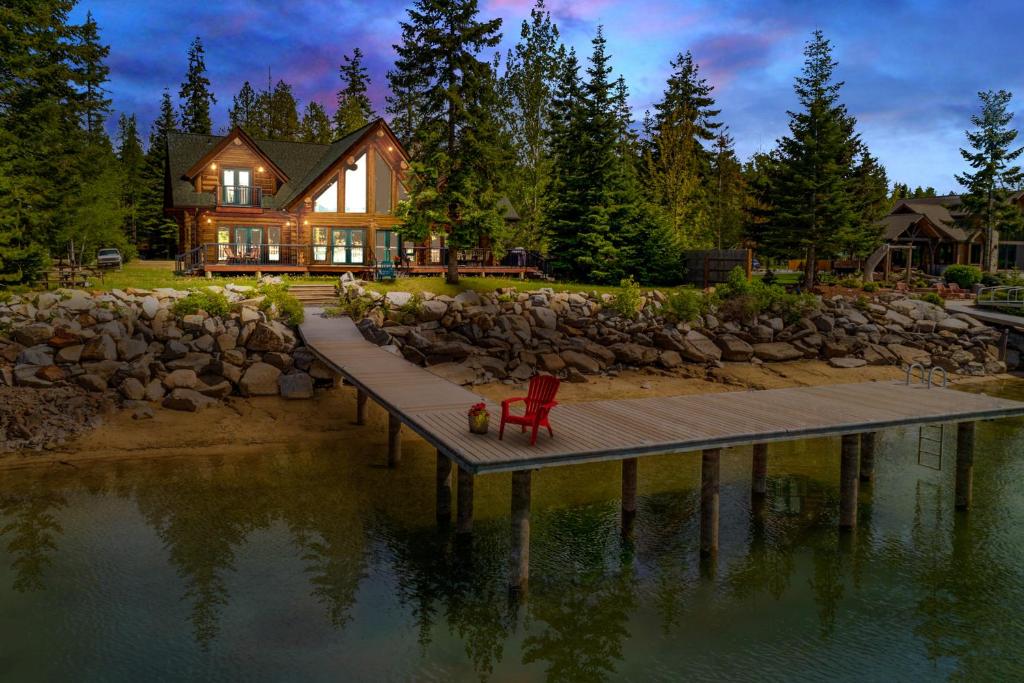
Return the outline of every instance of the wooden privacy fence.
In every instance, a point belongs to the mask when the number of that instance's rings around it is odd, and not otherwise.
[[[725,250],[699,250],[684,252],[684,263],[685,267],[684,282],[690,284],[706,288],[710,286],[726,282],[731,271],[738,266],[743,268],[749,280],[752,272],[752,249],[727,249]]]

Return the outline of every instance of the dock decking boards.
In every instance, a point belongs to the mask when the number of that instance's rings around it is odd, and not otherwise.
[[[471,404],[485,399],[365,340],[349,318],[323,318],[316,309],[307,309],[307,321],[300,326],[301,337],[315,354],[465,470],[472,473],[525,470],[549,466],[809,438],[871,432],[890,427],[931,423],[991,419],[1024,415],[1024,402],[894,381],[783,389],[560,404],[550,414],[555,437],[540,434],[535,447],[529,446],[528,435],[510,428],[502,441],[497,440],[499,406],[487,400],[492,416],[489,434],[475,435],[468,432],[466,413]]]

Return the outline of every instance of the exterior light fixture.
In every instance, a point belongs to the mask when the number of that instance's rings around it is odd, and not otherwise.
[[[394,151],[394,147],[392,146],[388,146],[387,149],[388,152],[392,152]]]
[[[309,221],[307,220],[305,220],[304,223],[304,225],[309,225]]]
[[[257,171],[261,173],[264,172],[264,168],[263,166],[259,166],[257,170]]]
[[[215,170],[217,167],[216,163],[215,162],[210,164],[210,168]]]

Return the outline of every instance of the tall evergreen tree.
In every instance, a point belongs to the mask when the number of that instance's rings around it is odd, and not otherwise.
[[[181,101],[181,127],[184,132],[210,134],[212,130],[211,106],[216,100],[210,88],[210,82],[206,75],[205,54],[201,39],[197,36],[190,45],[188,52],[188,66],[186,77],[181,86],[179,93]]]
[[[1012,148],[1018,132],[1010,126],[1014,114],[1008,108],[1013,95],[1006,90],[978,92],[981,103],[981,111],[970,118],[976,129],[965,132],[970,150],[961,148],[960,153],[972,170],[956,175],[956,180],[968,190],[963,197],[964,208],[984,231],[983,269],[992,272],[998,265],[995,257],[996,231],[1015,232],[1020,230],[1022,219],[1020,210],[1009,201],[1010,194],[1021,187],[1024,176],[1020,167],[1013,163],[1024,151],[1022,147]]]
[[[413,170],[409,201],[402,207],[406,219],[402,233],[414,239],[424,239],[433,229],[445,232],[448,251],[448,282],[458,283],[457,249],[472,246],[479,237],[499,231],[503,224],[493,177],[488,170],[498,149],[493,108],[496,83],[491,64],[478,58],[481,50],[498,45],[501,19],[481,21],[476,0],[417,0],[402,23],[403,42],[395,46],[398,56],[393,73],[400,74],[399,86],[421,95],[418,127],[412,131]]]
[[[331,122],[323,106],[314,100],[306,105],[300,124],[298,139],[302,142],[324,144],[329,144],[332,140],[332,133]]]
[[[714,141],[721,123],[716,120],[720,112],[712,95],[713,89],[700,74],[699,67],[689,51],[670,62],[672,69],[661,101],[655,104],[655,115],[645,122],[645,180],[652,200],[659,208],[680,243],[690,248],[712,246],[716,229],[711,216],[711,187],[716,184],[711,175],[712,156],[703,145]]]
[[[855,219],[847,233],[840,235],[841,250],[851,257],[863,257],[868,255],[882,243],[883,227],[881,221],[892,208],[888,197],[889,187],[887,173],[878,160],[862,147],[853,170],[851,189]]]
[[[134,245],[138,245],[138,227],[139,211],[145,185],[144,175],[146,164],[145,154],[138,133],[135,114],[129,116],[121,114],[118,124],[118,150],[117,155],[121,171],[121,200],[125,213],[125,231],[130,237]]]
[[[859,220],[853,189],[855,157],[862,147],[854,129],[855,121],[838,98],[843,83],[832,80],[837,63],[832,59],[831,44],[818,29],[806,46],[803,73],[795,79],[794,89],[802,109],[789,113],[789,134],[778,141],[780,160],[773,182],[773,209],[764,238],[777,250],[798,248],[806,253],[805,287],[812,288],[815,282],[817,259],[835,254],[848,242]]]
[[[162,95],[160,113],[151,127],[145,161],[144,177],[144,186],[138,213],[139,232],[146,246],[147,254],[152,257],[173,257],[178,236],[178,230],[176,222],[164,213],[168,133],[177,130],[178,124],[170,93],[165,89]]]
[[[268,98],[266,116],[267,126],[264,132],[267,139],[274,140],[294,141],[298,138],[299,128],[298,104],[293,94],[291,85],[279,80],[275,85]]]
[[[394,68],[388,71],[386,75],[390,91],[386,96],[386,112],[391,116],[390,125],[398,138],[413,156],[416,151],[413,146],[415,133],[419,130],[425,118],[421,105],[426,99],[426,91],[429,85],[429,79],[424,78],[418,65],[413,61],[396,60]],[[418,40],[419,22],[401,22],[401,45],[412,45]]]
[[[553,97],[560,62],[566,58],[564,47],[559,45],[559,33],[543,0],[538,0],[530,14],[530,20],[521,22],[520,40],[507,54],[505,73],[501,81],[501,91],[505,101],[502,111],[505,127],[516,153],[515,163],[506,184],[513,205],[517,207],[520,217],[514,240],[518,246],[541,247],[544,241],[543,226],[543,198],[550,179],[552,161],[549,145]]]
[[[245,130],[249,135],[256,137],[265,137],[265,133],[260,128],[261,121],[258,110],[258,94],[247,79],[243,84],[239,91],[233,98],[232,105],[229,111],[229,120],[232,127],[238,126]]]
[[[716,137],[711,160],[710,177],[711,187],[709,207],[709,222],[715,232],[715,246],[719,249],[732,247],[741,239],[743,231],[743,212],[744,190],[742,167],[735,154],[733,139],[726,130],[721,130]]]
[[[75,79],[81,90],[78,105],[81,110],[84,129],[91,134],[101,134],[106,120],[110,113],[111,98],[107,97],[108,91],[105,85],[109,79],[109,67],[104,63],[109,54],[109,47],[100,42],[99,29],[90,10],[87,14],[85,22],[77,32],[77,44],[74,54],[74,69]]]
[[[356,46],[351,57],[344,55],[343,62],[339,67],[339,74],[343,85],[337,94],[337,108],[333,120],[335,137],[340,138],[364,126],[377,117],[367,93],[370,82],[368,71],[362,64],[363,52]]]

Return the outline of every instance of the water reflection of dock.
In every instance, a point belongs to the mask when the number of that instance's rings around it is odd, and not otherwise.
[[[623,524],[626,532],[636,512],[637,456],[701,451],[701,554],[712,558],[717,553],[720,452],[723,447],[754,446],[752,495],[764,495],[768,443],[831,436],[841,437],[840,527],[852,528],[856,526],[859,482],[872,479],[876,432],[884,428],[957,422],[956,507],[966,510],[971,504],[975,421],[1024,415],[1024,402],[899,382],[881,382],[702,395],[562,404],[552,416],[557,435],[530,446],[526,435],[513,431],[500,442],[493,430],[485,436],[469,434],[466,422],[466,408],[483,398],[364,340],[350,318],[323,318],[311,310],[300,330],[309,348],[357,390],[357,423],[364,423],[366,398],[371,398],[389,413],[388,464],[396,467],[401,458],[401,426],[406,425],[437,449],[437,515],[440,523],[450,522],[454,463],[457,467],[456,530],[467,534],[472,529],[474,476],[501,471],[512,471],[512,545],[509,580],[513,587],[524,587],[528,578],[531,475],[533,469],[601,460],[622,460]]]

